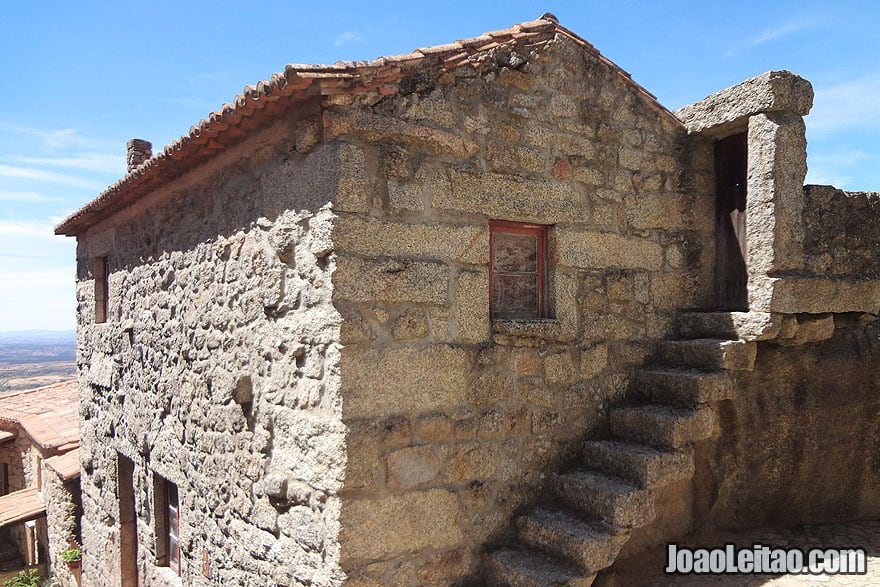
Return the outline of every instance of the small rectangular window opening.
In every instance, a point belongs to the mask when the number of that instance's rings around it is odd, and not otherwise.
[[[181,575],[180,526],[179,518],[180,514],[178,490],[176,485],[158,475],[154,475],[154,485],[157,550],[157,565],[169,567],[176,575]]]
[[[108,305],[108,294],[109,290],[108,283],[108,261],[107,257],[94,258],[92,265],[92,270],[94,281],[95,319],[95,323],[103,323],[107,321]]]
[[[537,319],[549,317],[547,294],[547,226],[504,221],[490,221],[490,311],[493,319]]]

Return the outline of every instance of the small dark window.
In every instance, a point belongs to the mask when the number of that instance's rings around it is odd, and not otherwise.
[[[93,260],[92,267],[94,282],[95,318],[95,323],[103,323],[107,321],[108,301],[108,268],[107,257],[100,257]]]
[[[548,317],[546,288],[547,278],[547,226],[501,221],[490,221],[490,287],[491,293],[490,308],[493,319],[535,319]]]
[[[0,495],[7,495],[10,491],[10,483],[9,466],[6,462],[2,464],[2,469],[0,469]]]
[[[154,475],[155,515],[156,523],[157,555],[157,565],[168,567],[178,575],[181,575],[181,560],[179,524],[180,511],[179,504],[178,489],[176,485],[158,475]]]

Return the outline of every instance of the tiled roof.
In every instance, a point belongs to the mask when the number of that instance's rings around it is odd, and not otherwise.
[[[51,457],[45,460],[46,465],[56,471],[61,478],[66,481],[80,475],[80,450],[77,448],[63,454]]]
[[[79,425],[78,392],[76,379],[47,386],[0,396],[0,425],[4,422],[17,425],[39,446],[44,449],[56,449],[61,452],[77,447],[79,442]]]
[[[153,189],[182,174],[258,129],[264,127],[297,105],[306,109],[309,104],[322,107],[346,103],[346,98],[374,104],[386,96],[398,94],[402,83],[415,73],[427,73],[437,76],[460,67],[482,67],[480,56],[500,46],[529,49],[552,40],[557,35],[565,36],[580,45],[586,51],[615,70],[632,90],[642,95],[654,106],[680,124],[652,95],[631,79],[630,75],[603,56],[591,44],[561,25],[553,18],[546,16],[537,20],[448,44],[417,49],[407,54],[382,57],[372,61],[347,61],[329,65],[291,64],[268,80],[246,87],[241,95],[201,121],[186,134],[143,163],[57,226],[55,234],[76,235],[108,216],[126,207]]]
[[[0,529],[4,528],[11,525],[36,519],[42,516],[45,512],[46,508],[45,504],[35,488],[26,488],[0,497]]]

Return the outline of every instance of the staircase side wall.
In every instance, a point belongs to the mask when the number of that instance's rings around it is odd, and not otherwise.
[[[760,343],[755,370],[738,374],[736,398],[719,405],[721,435],[717,444],[703,451],[697,469],[708,474],[697,484],[701,492],[702,527],[711,528],[745,528],[766,525],[789,525],[809,523],[826,523],[875,518],[880,510],[880,372],[876,367],[880,358],[880,322],[862,326],[846,315],[836,315],[837,329],[830,340],[796,346],[777,346],[771,343]]]

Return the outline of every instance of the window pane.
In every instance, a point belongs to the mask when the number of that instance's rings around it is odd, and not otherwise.
[[[179,544],[176,538],[171,537],[169,540],[169,567],[173,570],[178,573],[180,572],[180,551]]]
[[[538,266],[538,243],[536,235],[526,235],[502,233],[494,233],[492,238],[493,256],[493,271],[498,272],[537,272]]]
[[[537,274],[515,275],[494,274],[493,279],[492,305],[495,317],[502,318],[538,318],[539,298]]]

